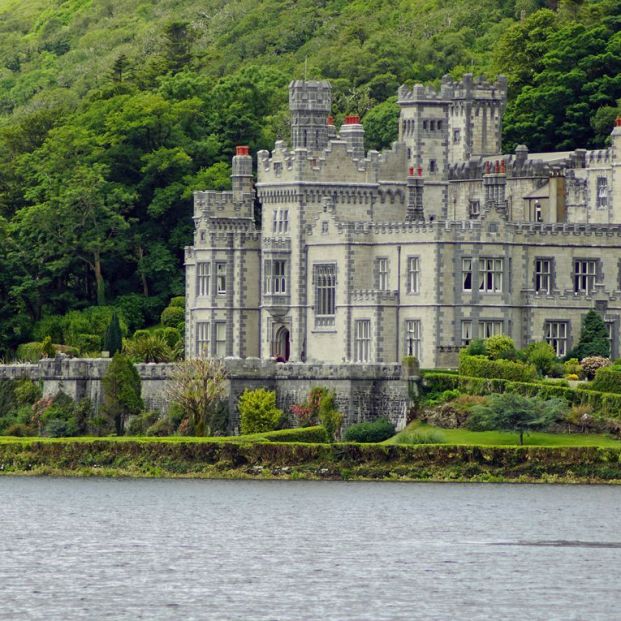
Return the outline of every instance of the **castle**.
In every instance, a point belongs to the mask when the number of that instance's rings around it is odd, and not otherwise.
[[[621,313],[621,120],[612,131],[612,146],[608,149],[536,154],[521,145],[511,154],[501,154],[502,118],[506,100],[506,82],[502,77],[492,84],[467,75],[458,83],[445,76],[438,92],[420,85],[399,88],[399,139],[388,152],[365,151],[363,127],[358,116],[347,116],[338,131],[331,117],[331,88],[327,81],[293,81],[289,86],[292,146],[277,141],[274,150],[257,152],[255,184],[252,157],[247,147],[238,147],[232,166],[232,192],[197,191],[194,205],[195,243],[186,249],[186,356],[276,358],[283,361],[342,363],[393,363],[414,355],[425,368],[455,366],[459,349],[474,339],[506,333],[520,346],[546,339],[562,357],[578,339],[583,316],[594,307],[608,324],[612,356],[619,356],[619,329]]]

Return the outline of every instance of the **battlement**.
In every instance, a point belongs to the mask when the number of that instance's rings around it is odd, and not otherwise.
[[[330,113],[331,105],[331,87],[330,82],[326,81],[302,80],[295,80],[290,82],[289,87],[289,107],[291,111],[325,110],[326,116]]]
[[[272,153],[266,150],[258,151],[257,169],[258,185],[264,185],[302,182],[333,183],[377,184],[382,180],[406,181],[406,149],[402,143],[393,143],[392,148],[384,152],[369,151],[365,158],[356,159],[345,140],[331,140],[327,148],[318,154],[304,148],[289,149],[283,141],[278,141]]]
[[[380,305],[393,305],[397,303],[398,299],[398,295],[397,291],[390,291],[370,289],[356,289],[352,291],[352,303],[370,303]]]
[[[240,196],[236,193],[231,191],[196,191],[194,194],[194,220],[197,225],[202,220],[206,220],[233,218],[251,218],[253,215],[254,203],[254,197],[252,193],[245,193]]]
[[[474,101],[483,100],[499,102],[504,104],[507,94],[507,80],[503,75],[499,76],[495,82],[488,82],[482,77],[475,78],[472,74],[465,74],[461,80],[455,81],[446,74],[442,79],[441,86],[439,90],[418,83],[412,87],[405,85],[400,86],[398,90],[398,104],[403,105],[428,102],[446,103],[457,100],[467,100]]]

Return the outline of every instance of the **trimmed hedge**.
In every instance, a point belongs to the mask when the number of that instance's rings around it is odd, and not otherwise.
[[[611,366],[607,367],[601,367],[596,371],[595,378],[592,383],[592,389],[596,391],[621,394],[621,367],[617,366]]]
[[[290,442],[313,443],[328,443],[330,440],[326,429],[322,426],[313,426],[311,427],[287,429],[261,434],[261,437],[272,442]]]
[[[514,392],[526,396],[536,396],[543,399],[548,399],[554,397],[563,398],[571,405],[590,405],[593,410],[601,415],[613,418],[621,418],[621,395],[609,392],[602,392],[581,388],[574,389],[552,384],[515,381],[495,378],[489,379],[479,377],[457,376],[440,373],[425,373],[424,378],[425,389],[431,393],[435,393],[454,388],[472,395],[486,395],[492,393]]]
[[[464,354],[460,355],[459,370],[459,374],[464,376],[488,378],[500,378],[508,380],[527,382],[530,380],[534,381],[537,377],[537,372],[535,367],[531,364],[515,361],[501,359],[495,360],[491,360],[483,356],[472,356]]]
[[[352,425],[345,431],[345,440],[349,442],[372,443],[377,442],[381,442],[390,438],[395,434],[395,427],[389,420],[381,418],[375,421],[359,423]]]

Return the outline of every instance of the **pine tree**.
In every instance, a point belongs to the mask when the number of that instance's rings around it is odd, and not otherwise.
[[[111,356],[121,351],[122,349],[122,336],[120,324],[116,311],[114,311],[109,324],[108,324],[104,338],[104,350],[109,352]]]
[[[194,35],[187,22],[179,21],[173,21],[166,26],[164,34],[165,39],[164,46],[164,54],[169,71],[175,74],[179,72],[191,62],[192,58],[191,47],[194,39]]]

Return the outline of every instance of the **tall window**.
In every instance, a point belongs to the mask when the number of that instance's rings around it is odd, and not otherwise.
[[[543,222],[543,218],[542,207],[539,201],[536,201],[534,205],[534,218],[536,222]]]
[[[264,265],[264,293],[268,294],[281,295],[286,293],[286,261],[278,259],[266,259]]]
[[[469,218],[475,219],[479,217],[481,212],[480,204],[480,200],[476,199],[470,199],[469,202]]]
[[[552,261],[548,259],[535,259],[535,290],[540,293],[545,293],[549,294],[551,292],[552,284]]]
[[[419,257],[408,257],[407,261],[408,277],[407,287],[408,293],[418,293],[420,284],[420,262]]]
[[[479,337],[484,339],[489,338],[492,336],[499,335],[503,334],[503,322],[496,320],[480,320],[479,323]]]
[[[288,209],[276,209],[273,213],[273,232],[282,233],[287,233],[289,229]]]
[[[608,186],[606,177],[597,177],[597,197],[596,207],[602,209],[607,208],[608,204]]]
[[[227,289],[226,288],[226,262],[217,262],[216,265],[216,288],[217,294],[225,294]]]
[[[370,358],[370,351],[371,333],[370,320],[356,320],[355,323],[354,348],[354,362],[369,362]]]
[[[196,327],[196,353],[197,357],[209,357],[209,336],[210,322],[197,322]]]
[[[463,291],[472,291],[472,258],[463,258],[462,261],[462,273]]]
[[[574,292],[579,292],[590,293],[594,288],[597,269],[597,260],[578,260],[574,262]]]
[[[379,290],[384,291],[388,290],[388,258],[378,258],[376,261],[376,276],[377,286]]]
[[[210,295],[210,280],[211,274],[210,270],[211,264],[208,262],[201,262],[197,264],[197,295],[201,297]]]
[[[479,290],[482,292],[501,292],[503,287],[503,259],[481,258],[479,261]]]
[[[617,353],[615,345],[615,321],[605,321],[608,334],[609,349],[609,353],[610,357],[614,357]]]
[[[405,325],[405,339],[406,337],[405,349],[406,355],[416,357],[419,361],[421,357],[421,320],[406,320]]]
[[[226,356],[226,322],[219,321],[215,323],[215,353],[216,357],[222,357]]]
[[[336,289],[336,264],[315,264],[314,269],[315,307],[316,323],[319,325],[334,325]]]
[[[550,321],[545,323],[544,331],[545,333],[545,341],[551,345],[555,351],[557,356],[561,357],[566,355],[568,347],[568,322],[560,321]]]
[[[453,130],[453,143],[457,144],[458,143],[460,142],[460,129],[458,128],[454,129]]]
[[[472,339],[472,320],[465,320],[461,322],[461,345],[465,346],[469,345]]]

